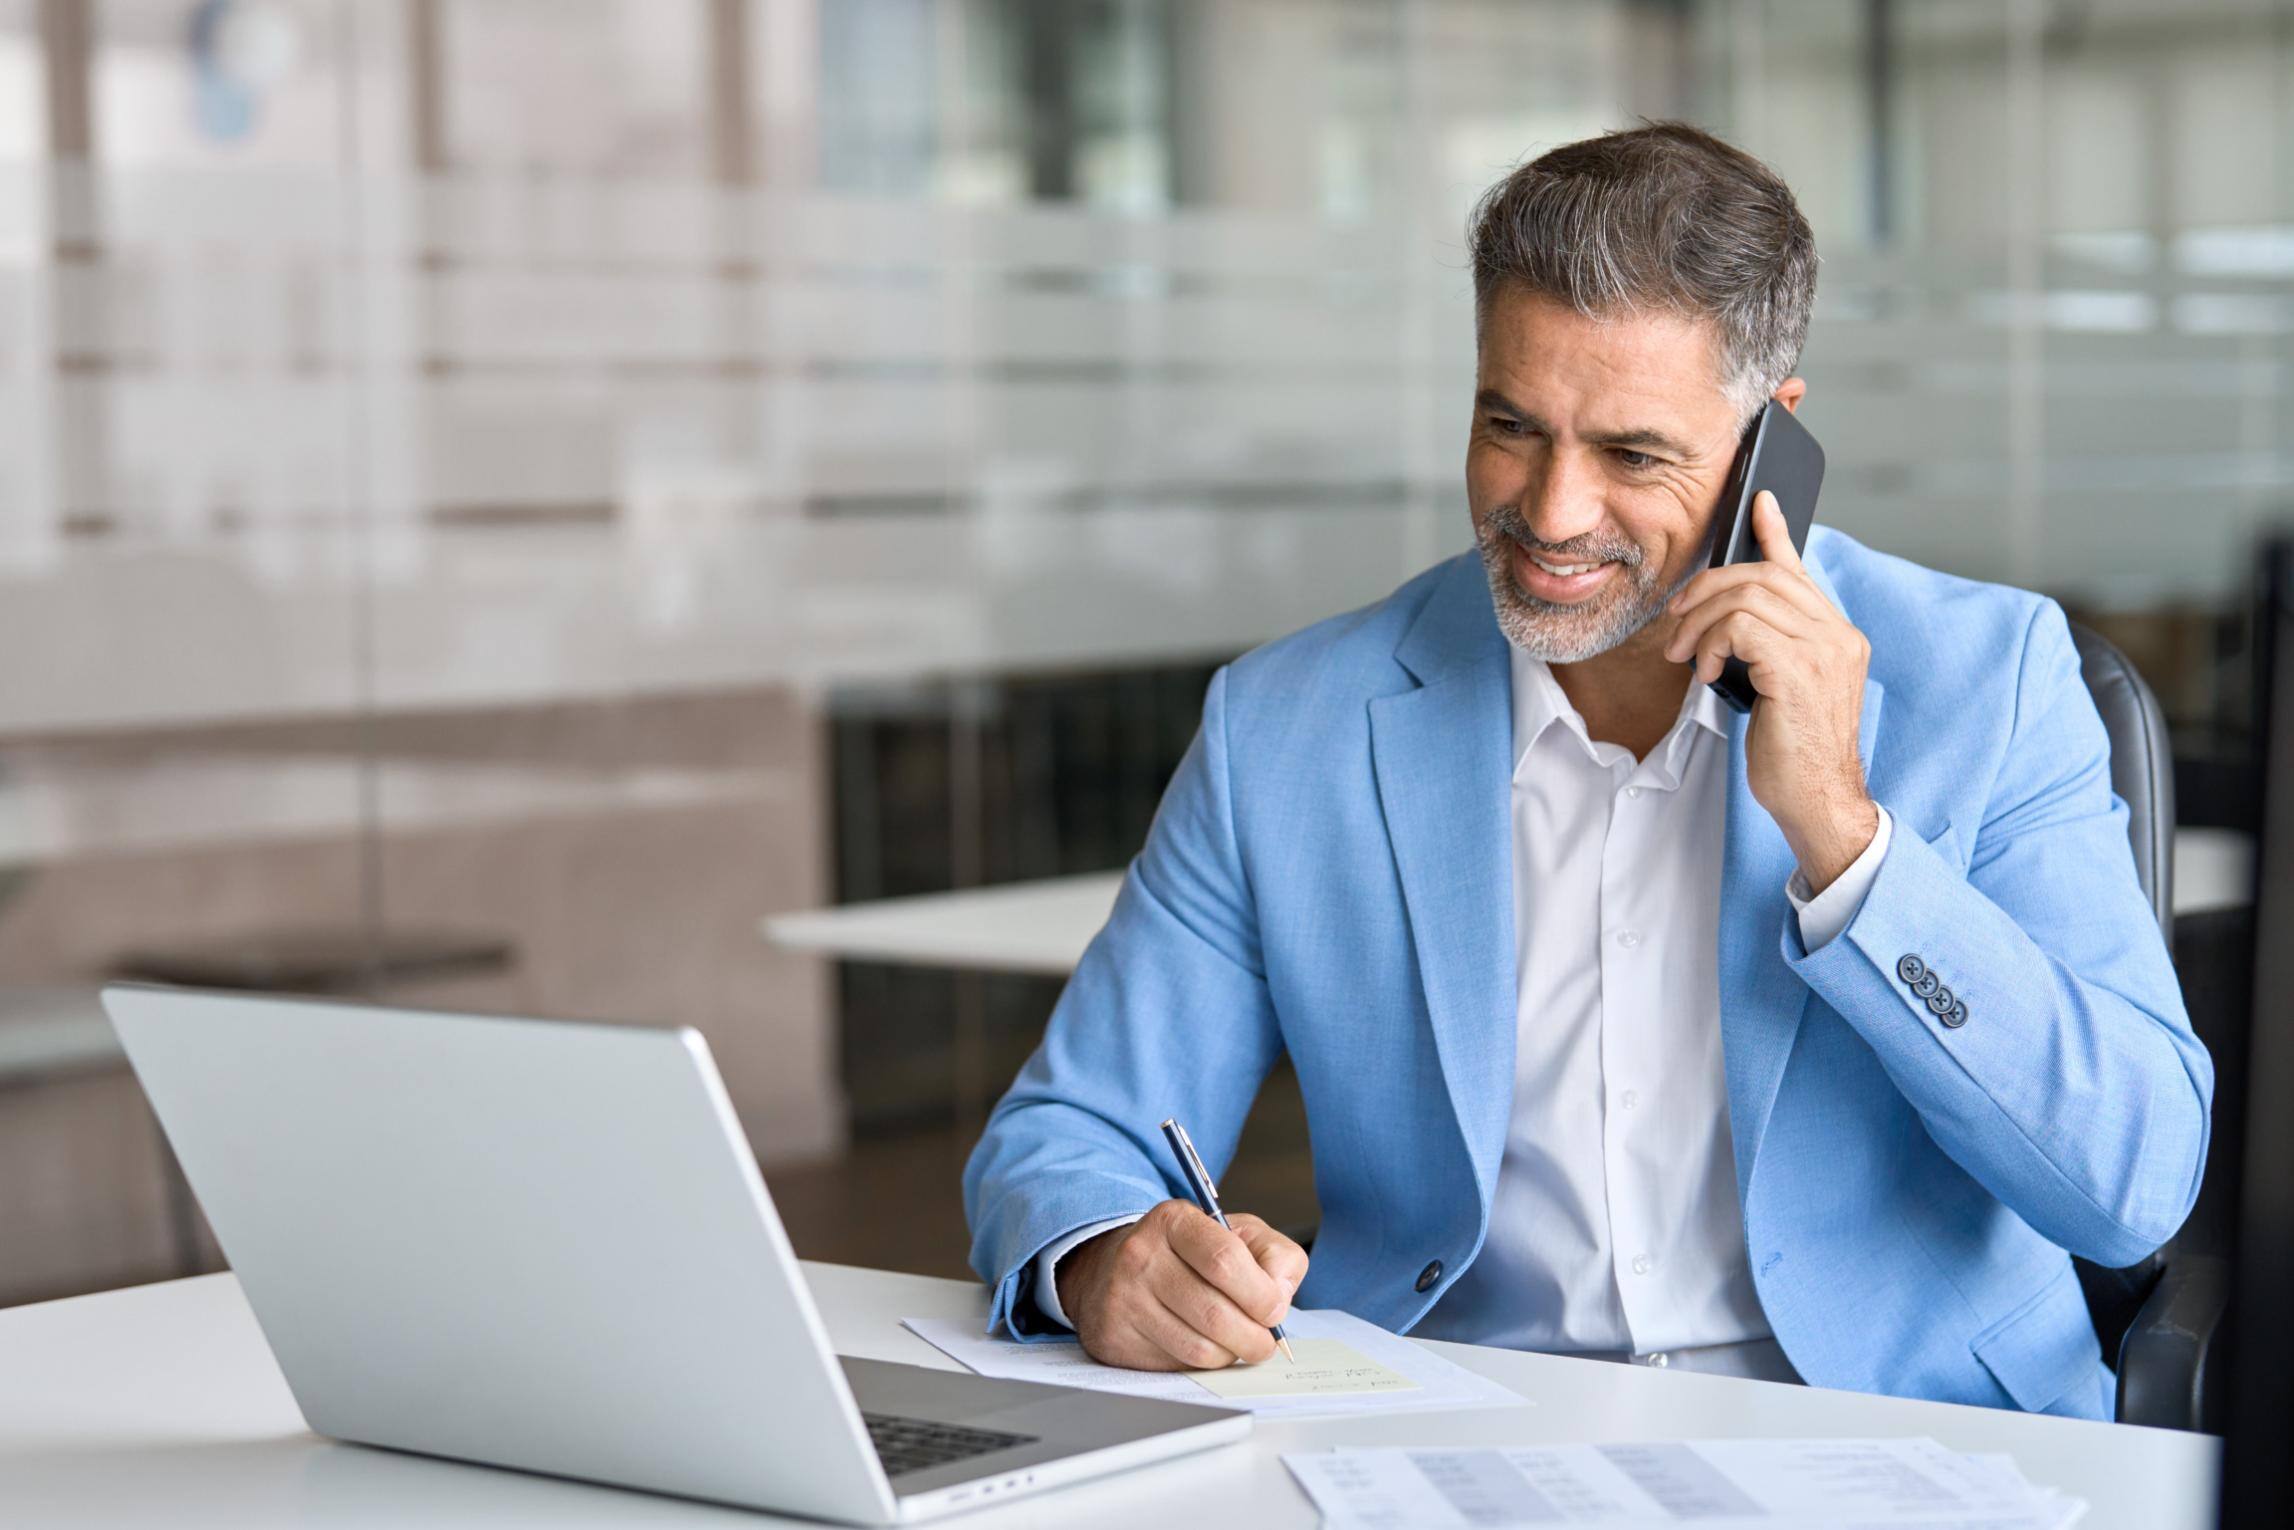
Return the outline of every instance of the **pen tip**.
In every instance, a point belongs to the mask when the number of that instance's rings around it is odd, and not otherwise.
[[[1295,1365],[1295,1355],[1288,1340],[1286,1338],[1278,1340],[1278,1346],[1288,1362]]]

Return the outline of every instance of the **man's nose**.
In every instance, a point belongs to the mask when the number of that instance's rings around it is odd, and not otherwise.
[[[1603,490],[1598,474],[1584,464],[1574,462],[1561,452],[1550,455],[1542,473],[1534,476],[1526,488],[1520,509],[1525,524],[1540,541],[1557,544],[1589,533],[1601,524],[1606,514]]]

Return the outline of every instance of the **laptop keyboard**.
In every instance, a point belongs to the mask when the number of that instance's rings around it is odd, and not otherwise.
[[[873,1445],[888,1476],[895,1477],[1016,1446],[1035,1443],[1039,1437],[999,1432],[900,1416],[866,1413],[862,1414]]]

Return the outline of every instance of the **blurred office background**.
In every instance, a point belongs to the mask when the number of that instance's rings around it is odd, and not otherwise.
[[[1109,872],[1136,850],[1216,663],[1272,635],[1366,601],[1469,542],[1459,479],[1473,357],[1461,227],[1474,195],[1524,155],[1645,116],[1688,116],[1767,158],[1797,187],[1825,256],[1805,415],[1832,453],[1823,518],[1890,552],[2055,594],[2136,657],[2175,723],[2191,906],[2238,897],[2248,537],[2294,497],[2294,0],[0,0],[0,1303],[157,1278],[215,1260],[92,999],[120,975],[701,1028],[714,1048],[802,1253],[959,1274],[961,1155],[1057,996],[1057,958],[1024,951],[1100,884],[1061,882],[1013,917],[874,900]],[[1281,1220],[1313,1217],[1303,1129],[1278,1077],[1228,1194]]]

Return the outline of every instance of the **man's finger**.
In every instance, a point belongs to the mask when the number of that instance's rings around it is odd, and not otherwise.
[[[1786,636],[1751,612],[1735,611],[1715,622],[1698,641],[1694,655],[1696,678],[1708,683],[1718,679],[1729,657],[1743,659],[1751,671],[1757,689],[1768,668],[1768,661],[1782,650],[1780,646],[1789,641]]]
[[[1287,1311],[1288,1298],[1303,1280],[1309,1264],[1308,1254],[1299,1244],[1253,1215],[1242,1214],[1230,1218],[1235,1232],[1244,1242],[1262,1269],[1281,1286],[1285,1294],[1284,1311],[1276,1314],[1270,1321],[1282,1322]]]
[[[1223,1368],[1234,1363],[1235,1354],[1199,1331],[1161,1302],[1152,1292],[1141,1292],[1137,1306],[1129,1318],[1135,1334],[1168,1359],[1164,1368],[1198,1370]]]
[[[1254,1362],[1265,1358],[1275,1350],[1268,1323],[1243,1310],[1227,1293],[1209,1283],[1183,1262],[1173,1258],[1164,1263],[1146,1294],[1198,1335],[1219,1346],[1232,1357]]]
[[[1273,1320],[1268,1315],[1284,1307],[1288,1293],[1262,1268],[1243,1238],[1205,1216],[1184,1220],[1172,1229],[1170,1246],[1203,1281],[1229,1299],[1239,1311],[1260,1319],[1261,1327]]]
[[[1729,618],[1740,614],[1752,615],[1787,636],[1812,637],[1814,628],[1808,617],[1784,597],[1764,585],[1750,584],[1739,587],[1723,597],[1705,602],[1686,613],[1663,649],[1666,657],[1673,662],[1686,661],[1696,653],[1708,631]]]
[[[1757,543],[1765,559],[1781,567],[1797,572],[1803,572],[1802,561],[1798,551],[1792,544],[1786,519],[1775,496],[1771,491],[1763,490],[1756,496],[1753,514],[1753,527]]]
[[[1804,569],[1794,569],[1759,560],[1702,571],[1691,578],[1669,604],[1668,609],[1678,615],[1725,593],[1751,585],[1763,586],[1790,602],[1810,616],[1820,618],[1838,614]]]

